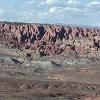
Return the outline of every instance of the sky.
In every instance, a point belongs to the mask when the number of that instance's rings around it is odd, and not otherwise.
[[[58,24],[66,24],[83,25],[96,26],[100,26],[100,0],[0,0],[0,21],[18,22],[33,23],[41,23]]]

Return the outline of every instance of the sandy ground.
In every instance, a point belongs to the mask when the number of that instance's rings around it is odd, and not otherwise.
[[[48,71],[48,74],[44,74],[36,73],[32,75],[33,74],[25,73],[27,74],[19,72],[7,71],[4,70],[0,71],[0,100],[100,100],[100,70],[99,66],[95,66],[95,68],[91,66],[88,66],[84,67],[77,67],[58,69],[53,69]]]
[[[52,64],[49,59],[45,58],[46,60],[40,59],[40,58],[31,63],[31,66],[23,54],[23,52],[16,49],[10,49],[3,44],[0,44],[0,100],[100,100],[100,64],[95,64],[97,63],[91,64],[91,63],[84,65],[78,65],[70,66],[66,64],[67,65],[62,65],[54,63]],[[15,59],[11,59],[12,57],[17,58]],[[20,58],[21,60],[18,59]]]

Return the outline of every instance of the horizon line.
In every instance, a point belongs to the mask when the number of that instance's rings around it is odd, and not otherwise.
[[[72,24],[58,23],[46,23],[32,22],[23,22],[15,21],[17,22],[13,21],[2,21],[0,20],[1,23],[8,23],[9,25],[9,23],[13,24],[17,23],[15,24],[35,24],[48,25],[55,25],[68,26],[81,27],[85,27],[96,28],[100,28],[100,26],[93,25],[89,25],[83,24],[85,25],[77,24]]]

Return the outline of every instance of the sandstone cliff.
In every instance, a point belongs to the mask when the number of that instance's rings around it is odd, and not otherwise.
[[[65,25],[66,26],[60,25],[42,24],[30,24],[16,23],[12,23],[0,22],[0,40],[4,39],[8,41],[13,44],[14,47],[19,48],[26,49],[39,50],[40,54],[43,55],[56,55],[61,54],[63,55],[76,54],[80,56],[88,55],[89,56],[100,56],[100,28],[96,28],[84,27],[75,26]]]

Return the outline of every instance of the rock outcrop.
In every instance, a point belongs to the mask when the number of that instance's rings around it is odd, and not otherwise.
[[[60,25],[42,24],[28,24],[16,23],[12,23],[0,22],[0,40],[2,40],[2,38],[8,41],[13,44],[14,47],[19,48],[26,49],[39,50],[41,56],[50,55],[59,55],[57,54],[67,55],[72,54],[84,56],[85,54],[89,56],[100,56],[100,28],[92,28],[86,27],[72,26],[64,25],[66,26]]]

